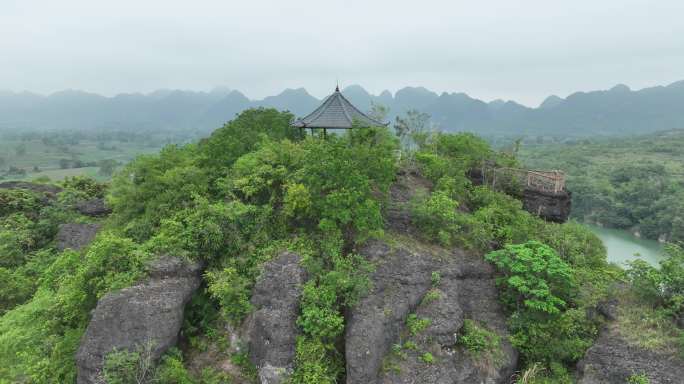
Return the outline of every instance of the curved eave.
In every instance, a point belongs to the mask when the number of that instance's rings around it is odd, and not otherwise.
[[[329,129],[349,129],[354,127],[354,122],[358,122],[361,126],[378,127],[385,127],[389,125],[389,122],[385,123],[374,119],[362,112],[352,104],[337,90],[333,94],[327,97],[319,107],[305,117],[297,119],[292,125],[293,127],[302,128]]]

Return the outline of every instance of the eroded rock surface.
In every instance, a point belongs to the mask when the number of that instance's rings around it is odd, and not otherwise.
[[[56,248],[60,251],[69,248],[75,250],[79,250],[90,244],[95,237],[101,226],[100,224],[86,223],[71,223],[60,225],[56,238]]]
[[[149,277],[144,281],[131,287],[105,295],[97,304],[76,356],[78,375],[77,384],[88,384],[98,382],[106,355],[115,349],[134,351],[149,345],[152,359],[156,360],[167,350],[176,344],[183,319],[183,309],[200,284],[201,265],[170,256],[164,256],[149,265]]]
[[[559,193],[537,191],[529,189],[525,189],[523,193],[523,208],[529,212],[551,222],[563,223],[567,221],[571,212],[571,193],[568,191],[557,192]]]
[[[105,200],[101,198],[97,198],[78,202],[76,205],[76,210],[80,213],[87,216],[96,217],[105,216],[111,213],[111,209],[107,206]]]
[[[498,302],[492,267],[477,256],[470,256],[460,251],[438,254],[432,250],[401,246],[391,247],[385,243],[376,241],[369,244],[361,253],[376,264],[376,271],[372,274],[373,290],[349,311],[346,332],[347,383],[507,383],[517,364],[517,354],[507,342],[503,342],[501,355],[496,364],[485,364],[471,359],[456,344],[456,335],[461,328],[465,319],[475,320],[505,338],[507,332],[505,324],[506,318]],[[406,327],[406,319],[413,312],[420,318],[430,319],[430,325],[418,335],[409,337]],[[404,351],[405,356],[389,363],[392,346],[401,344],[410,339],[417,344],[417,349]],[[435,358],[430,365],[419,358],[427,351]],[[424,297],[432,290],[437,292],[436,299],[428,302]],[[439,274],[439,282],[435,287],[433,271]]]
[[[283,383],[292,370],[295,356],[296,338],[299,332],[296,322],[299,312],[299,303],[303,285],[306,281],[306,272],[300,264],[300,256],[290,252],[284,252],[272,261],[266,263],[262,272],[255,285],[251,302],[255,309],[246,321],[250,360],[258,368],[260,383],[265,384],[276,384]]]
[[[622,338],[615,327],[608,327],[603,330],[594,345],[588,349],[584,357],[578,364],[579,384],[621,384],[628,383],[631,376],[641,374],[647,376],[650,384],[672,384],[684,382],[684,360],[671,355],[654,352],[638,346],[632,345]]]
[[[391,185],[390,190],[390,203],[386,208],[384,215],[389,228],[393,231],[399,233],[412,233],[414,230],[411,223],[410,204],[411,200],[418,194],[424,193],[427,194],[432,187],[432,183],[428,180],[414,172],[402,170],[398,173],[396,182]]]

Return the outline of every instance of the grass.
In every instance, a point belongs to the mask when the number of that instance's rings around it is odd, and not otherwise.
[[[461,330],[457,338],[457,343],[464,348],[467,355],[472,359],[476,366],[484,371],[489,372],[493,371],[502,363],[504,355],[501,336],[494,331],[490,330],[483,325],[471,319],[466,319]]]
[[[431,324],[431,320],[427,318],[421,318],[414,314],[409,314],[409,315],[406,321],[406,325],[408,329],[411,336],[415,336],[427,328]]]
[[[110,177],[99,175],[99,166],[91,166],[63,169],[60,165],[60,161],[67,160],[78,160],[84,163],[96,163],[103,160],[113,160],[121,164],[126,164],[140,154],[155,153],[162,149],[163,143],[153,144],[135,141],[125,142],[114,140],[107,141],[85,140],[80,140],[71,144],[49,144],[37,138],[24,140],[1,138],[0,143],[0,179],[9,180],[30,180],[47,177],[53,181],[58,181],[67,176],[87,175],[104,181]],[[14,174],[4,175],[11,166],[25,171],[26,175]]]
[[[622,299],[622,303],[619,305],[617,326],[619,334],[629,343],[651,350],[668,354],[677,354],[679,350],[679,346],[681,337],[681,332],[673,323],[671,319],[663,313],[653,309],[651,305],[642,302],[627,293]]]

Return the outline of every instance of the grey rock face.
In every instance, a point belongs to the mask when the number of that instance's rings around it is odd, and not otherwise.
[[[164,256],[152,263],[149,268],[149,278],[134,286],[105,295],[98,303],[83,337],[76,358],[78,373],[77,384],[96,383],[101,373],[104,360],[107,354],[116,349],[134,351],[151,344],[151,356],[155,361],[167,350],[176,344],[183,318],[184,307],[199,286],[201,269],[200,265],[187,262],[174,257]]]
[[[111,213],[111,209],[106,206],[104,199],[100,198],[91,199],[79,202],[75,205],[78,212],[84,215],[94,217],[105,216]]]
[[[456,336],[466,319],[473,319],[505,338],[507,334],[505,322],[506,318],[499,305],[492,267],[478,257],[471,257],[459,251],[437,257],[429,252],[400,247],[392,248],[381,242],[372,242],[361,252],[370,260],[376,262],[376,270],[372,276],[373,290],[349,311],[346,332],[347,383],[507,383],[517,364],[517,354],[507,342],[503,342],[503,353],[496,367],[486,367],[473,361],[456,346]],[[405,351],[408,357],[395,362],[394,369],[384,369],[392,346],[407,340],[406,319],[410,313],[415,313],[420,318],[430,319],[430,324],[423,332],[410,339],[418,344],[418,351]],[[430,352],[436,361],[428,365],[419,359],[419,353]],[[433,288],[432,272],[440,273],[440,282],[437,287]],[[424,300],[425,296],[432,289],[439,295],[432,301]]]
[[[69,248],[75,250],[79,250],[90,244],[101,227],[101,225],[88,223],[83,224],[77,223],[71,223],[69,224],[64,224],[60,225],[56,238],[56,246],[59,251]]]
[[[523,208],[529,212],[551,222],[563,223],[567,221],[571,211],[571,192],[567,191],[556,193],[548,192],[544,192],[526,189],[523,193]]]
[[[370,293],[348,312],[346,324],[346,349],[347,383],[376,383],[381,368],[383,358],[389,351],[391,346],[398,338],[408,314],[416,308],[421,299],[431,287],[431,274],[435,269],[435,260],[425,255],[416,254],[404,249],[394,250],[383,242],[372,242],[361,252],[370,261],[376,263],[376,269],[372,277],[373,288]]]
[[[618,318],[618,299],[611,299],[605,301],[599,302],[597,306],[597,311],[607,319],[607,320],[614,321]]]
[[[426,192],[432,188],[432,183],[428,180],[414,172],[400,171],[397,175],[397,181],[390,186],[390,203],[385,210],[384,215],[389,229],[398,233],[412,233],[414,229],[412,225],[412,220],[410,212],[410,201],[417,193]]]
[[[665,355],[636,346],[631,345],[619,335],[616,330],[609,328],[603,330],[595,343],[586,353],[584,357],[578,364],[579,379],[577,384],[622,384],[627,383],[630,377],[635,374],[645,374],[651,384],[672,384],[684,382],[684,361],[669,355]]]
[[[53,198],[64,189],[54,185],[33,183],[29,182],[17,181],[9,181],[7,182],[0,182],[0,189],[24,189],[29,190],[35,192],[43,193],[50,198]]]
[[[255,309],[246,321],[246,325],[249,347],[249,356],[252,363],[258,368],[261,384],[277,384],[283,382],[291,371],[295,356],[296,338],[299,332],[296,322],[299,312],[299,303],[303,285],[306,281],[306,272],[300,264],[300,258],[296,253],[284,252],[273,260],[265,264],[263,271],[255,285],[251,302]]]

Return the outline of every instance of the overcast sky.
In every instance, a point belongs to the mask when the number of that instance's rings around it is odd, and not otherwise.
[[[577,90],[605,89],[622,82],[635,89],[684,79],[684,0],[546,0],[450,1],[348,0],[331,2],[319,0],[182,0],[0,0],[0,89],[46,93],[64,89],[79,89],[109,95],[122,92],[147,92],[160,88],[207,90],[220,85],[240,90],[253,99],[280,92],[284,88],[304,87],[319,98],[328,94],[338,78],[341,85],[360,84],[375,94],[386,88],[393,92],[402,87],[421,85],[436,91],[463,92],[485,100],[499,98],[516,100],[534,106],[550,94],[566,95]]]

